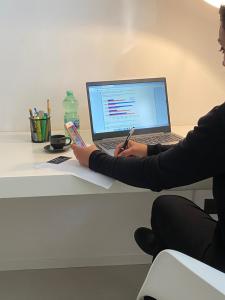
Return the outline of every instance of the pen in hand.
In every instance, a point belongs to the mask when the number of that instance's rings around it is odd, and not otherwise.
[[[126,149],[129,141],[131,137],[134,132],[135,128],[133,127],[132,127],[128,134],[128,136],[127,136],[125,141],[121,148],[120,149],[118,153],[119,154]]]

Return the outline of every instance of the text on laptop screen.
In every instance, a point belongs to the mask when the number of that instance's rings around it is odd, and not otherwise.
[[[128,130],[133,126],[137,129],[151,128],[168,126],[169,122],[168,116],[167,99],[166,90],[164,81],[159,81],[155,82],[144,82],[95,85],[89,86],[89,97],[92,119],[94,133],[114,132]]]

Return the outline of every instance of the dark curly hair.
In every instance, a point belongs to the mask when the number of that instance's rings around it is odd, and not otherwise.
[[[224,5],[220,6],[220,7],[219,11],[221,24],[224,30],[225,30],[225,5]]]

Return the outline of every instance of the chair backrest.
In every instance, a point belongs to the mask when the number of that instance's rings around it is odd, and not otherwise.
[[[225,274],[199,261],[179,252],[172,250],[164,250],[158,255],[151,266],[145,281],[138,295],[137,300],[141,300],[145,296],[150,296],[158,300],[200,300],[225,300]]]

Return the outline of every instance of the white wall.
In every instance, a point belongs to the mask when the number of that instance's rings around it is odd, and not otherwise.
[[[45,109],[46,101],[48,97],[52,99],[53,118],[52,123],[53,130],[61,129],[63,125],[62,100],[67,89],[73,89],[80,102],[81,128],[85,129],[89,127],[85,82],[89,81],[166,76],[168,81],[168,89],[171,108],[171,115],[172,123],[176,125],[193,123],[213,106],[222,102],[225,94],[224,71],[221,65],[222,57],[218,52],[217,35],[219,21],[218,10],[199,0],[54,0],[0,0],[0,100],[1,114],[0,131],[7,131],[16,130],[20,131],[29,130],[28,115],[28,108],[36,106],[40,109]]]
[[[0,271],[5,270],[44,268],[71,267],[102,265],[119,265],[149,263],[151,262],[151,257],[143,253],[136,244],[133,237],[134,231],[141,226],[150,226],[150,213],[153,200],[160,194],[145,191],[147,192],[100,195],[86,196],[43,197],[0,199],[0,238],[1,242],[0,251]],[[192,195],[192,191],[176,192],[191,199]],[[168,191],[166,194],[173,193]]]

